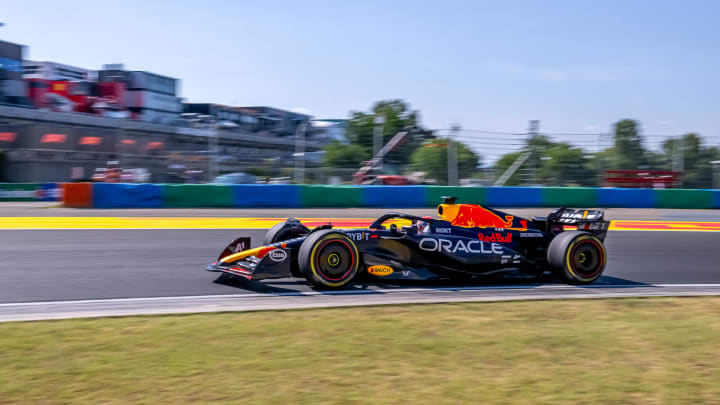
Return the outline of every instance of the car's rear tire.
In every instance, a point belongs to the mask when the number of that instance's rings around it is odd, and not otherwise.
[[[605,248],[601,240],[589,233],[577,231],[567,231],[559,234],[552,240],[548,249],[547,259],[553,273],[564,282],[571,284],[588,284],[593,282],[601,276],[606,264],[607,256]]]
[[[282,222],[275,225],[266,232],[263,241],[263,246],[298,237],[309,233],[310,231],[308,228],[301,224],[289,224],[286,222]]]
[[[300,270],[309,283],[316,287],[326,289],[334,289],[343,287],[353,280],[357,274],[360,260],[358,250],[354,242],[343,233],[333,230],[321,230],[313,233],[301,244],[298,255],[298,263]]]

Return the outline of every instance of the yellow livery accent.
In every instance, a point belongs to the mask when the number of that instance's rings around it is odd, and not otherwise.
[[[367,268],[368,273],[377,276],[387,276],[393,273],[394,271],[391,267],[383,265],[374,265]]]
[[[271,246],[263,246],[255,248],[235,253],[227,256],[220,259],[219,263],[228,263],[237,261],[245,258],[251,256],[255,256],[262,259],[265,255],[269,252],[278,248]]]
[[[439,204],[438,209],[438,214],[440,218],[446,221],[451,222],[457,217],[460,206],[459,204]]]

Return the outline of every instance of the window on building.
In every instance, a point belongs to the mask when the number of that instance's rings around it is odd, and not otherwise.
[[[29,87],[32,88],[39,88],[46,89],[50,88],[50,87],[49,83],[44,82],[32,81],[29,83]]]
[[[22,63],[18,60],[16,60],[8,58],[0,57],[0,69],[5,70],[21,73],[22,71]]]

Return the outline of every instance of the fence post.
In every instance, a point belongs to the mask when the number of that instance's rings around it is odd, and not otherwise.
[[[451,126],[448,138],[448,144],[447,149],[448,157],[447,155],[448,171],[448,186],[458,186],[458,145],[454,139],[459,131],[461,127],[457,124]]]
[[[305,184],[305,139],[307,131],[307,124],[301,123],[297,125],[295,137],[295,184]]]

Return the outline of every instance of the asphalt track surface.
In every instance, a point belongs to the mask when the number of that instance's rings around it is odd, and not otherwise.
[[[265,230],[14,230],[0,232],[0,303],[118,298],[244,294],[251,292],[272,293],[306,292],[311,290],[302,279],[288,279],[222,284],[213,282],[217,274],[203,271],[207,263],[214,261],[222,248],[236,236],[247,235],[256,243],[261,240]],[[620,285],[665,284],[720,284],[720,232],[651,232],[619,231],[609,233],[606,242],[609,260],[601,284]],[[356,284],[353,289],[418,287],[416,284],[382,284]],[[538,282],[534,280],[511,278],[486,280],[483,284],[497,284]]]
[[[604,276],[590,287],[571,287],[559,284],[550,279],[541,280],[517,276],[488,279],[465,285],[416,283],[356,283],[347,291],[332,293],[314,291],[301,279],[286,279],[257,282],[240,281],[225,283],[215,282],[217,275],[203,270],[229,241],[238,236],[250,236],[256,245],[263,237],[265,230],[200,229],[186,230],[67,230],[0,230],[0,321],[115,315],[293,308],[346,305],[499,300],[511,299],[584,298],[612,296],[693,295],[720,294],[720,232],[610,231],[606,241],[609,259]],[[647,219],[695,220],[707,218],[696,212],[651,214]],[[287,213],[275,211],[277,218]]]

